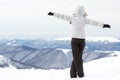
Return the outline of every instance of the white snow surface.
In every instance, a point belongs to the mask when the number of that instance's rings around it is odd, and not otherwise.
[[[15,40],[12,41],[7,43],[6,45],[9,46],[18,46],[18,43],[17,45]]]
[[[62,50],[66,55],[70,50],[71,52],[71,49],[62,49],[58,48],[58,50]]]
[[[0,56],[0,63],[2,66],[5,62],[6,63],[10,65],[10,60],[7,58],[1,55]]]
[[[115,51],[113,54],[119,55],[114,57],[109,57],[96,60],[85,63],[84,62],[84,67],[85,77],[83,78],[77,78],[71,79],[69,75],[69,72],[70,68],[62,70],[57,70],[53,69],[49,70],[35,69],[22,69],[8,68],[4,68],[0,69],[0,79],[3,80],[120,80],[120,53],[119,51]]]

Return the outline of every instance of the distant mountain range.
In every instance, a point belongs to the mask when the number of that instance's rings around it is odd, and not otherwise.
[[[0,40],[0,55],[4,56],[5,57],[9,60],[11,65],[19,69],[27,69],[31,68],[44,69],[63,69],[69,67],[70,67],[72,59],[72,54],[71,50],[70,43],[71,38],[57,38],[59,39],[51,40],[44,39],[28,40],[22,40],[18,39],[10,40]],[[83,58],[84,62],[85,62],[101,58],[113,56],[117,56],[115,55],[111,55],[112,52],[116,51],[120,51],[120,40],[112,37],[88,37],[86,40],[86,46],[84,52]],[[2,65],[1,63],[0,66],[1,64],[0,68]],[[2,66],[5,67],[7,66]]]

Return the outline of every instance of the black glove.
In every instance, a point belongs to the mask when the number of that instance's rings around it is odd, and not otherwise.
[[[49,12],[48,15],[53,16],[54,14],[55,13]]]
[[[104,23],[103,28],[111,28],[109,24],[105,24]]]

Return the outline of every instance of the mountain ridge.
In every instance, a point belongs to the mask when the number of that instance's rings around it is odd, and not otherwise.
[[[64,69],[70,67],[72,59],[72,53],[71,49],[70,40],[62,38],[63,39],[53,40],[45,40],[41,39],[33,40],[21,40],[17,39],[8,41],[0,41],[0,46],[3,46],[1,47],[0,48],[0,55],[2,55],[6,57],[12,61],[13,65],[17,68],[22,69],[33,68],[50,69]],[[84,51],[83,58],[84,62],[86,62],[98,59],[107,57],[111,57],[112,52],[116,51],[120,51],[120,42],[115,42],[115,40],[112,42],[106,41],[102,41],[102,42],[98,40],[99,41],[88,41],[91,39],[87,40],[86,41],[86,45]],[[8,45],[6,44],[11,43]],[[106,38],[109,39],[110,39],[110,38]],[[111,38],[112,39],[113,41],[113,38]],[[12,45],[15,44],[17,45]],[[94,39],[93,37],[92,39]]]

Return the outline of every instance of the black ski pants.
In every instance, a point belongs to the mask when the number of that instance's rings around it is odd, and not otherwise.
[[[83,52],[85,45],[85,39],[82,39],[72,38],[71,42],[71,46],[72,50],[73,59],[70,71],[70,75],[72,79],[73,78],[77,77],[77,75],[80,77],[84,77],[83,65],[83,61],[82,58]]]

